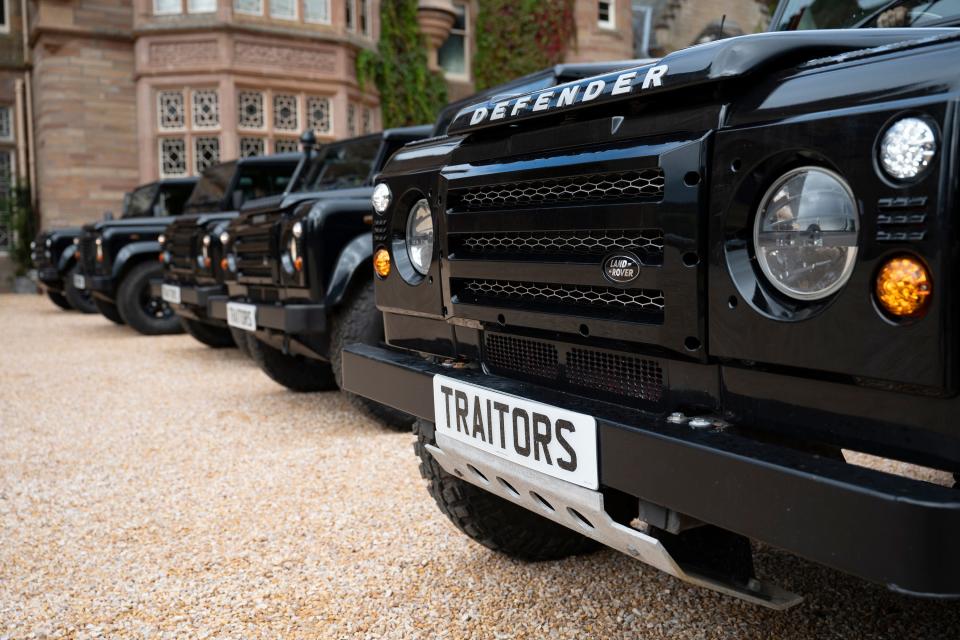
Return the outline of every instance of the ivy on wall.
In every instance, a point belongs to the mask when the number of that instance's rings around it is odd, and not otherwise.
[[[417,0],[388,0],[380,3],[380,16],[381,32],[377,52],[362,50],[358,55],[356,63],[357,77],[361,87],[372,81],[379,91],[384,128],[430,123],[434,121],[438,112],[446,103],[446,86],[442,77],[428,69],[426,47],[417,22]]]
[[[473,59],[472,67],[476,87],[478,91],[562,62],[566,53],[575,40],[576,30],[574,11],[574,0],[479,0],[476,32],[476,52]]]

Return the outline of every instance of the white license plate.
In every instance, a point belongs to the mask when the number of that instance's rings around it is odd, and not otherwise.
[[[248,331],[256,331],[256,305],[238,303],[232,302],[228,302],[226,306],[227,321],[230,326]]]
[[[437,374],[433,379],[436,432],[536,471],[591,489],[598,489],[597,426],[594,417],[573,412],[455,380]]]
[[[179,286],[165,284],[161,284],[161,298],[168,303],[177,304],[181,304],[181,290]]]
[[[80,274],[73,274],[73,285],[76,289],[81,290],[86,290],[85,281],[85,277]]]

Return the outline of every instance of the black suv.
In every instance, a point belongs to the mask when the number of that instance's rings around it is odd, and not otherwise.
[[[75,310],[85,313],[95,313],[96,309],[88,291],[74,287],[74,277],[78,272],[77,255],[77,245],[81,232],[81,228],[62,228],[40,232],[31,244],[31,259],[37,271],[37,277],[50,300],[59,307],[66,310]]]
[[[160,265],[157,259],[159,248],[157,237],[173,218],[181,214],[197,182],[195,178],[164,179],[140,187],[125,196],[123,217],[118,220],[106,220],[84,226],[79,241],[80,270],[73,277],[74,286],[79,290],[89,291],[96,307],[105,317],[118,324],[128,324],[141,333],[150,334],[177,332],[181,327],[165,303],[150,293],[150,279],[159,276]]]
[[[226,261],[234,276],[228,280],[231,302],[217,300],[211,309],[215,317],[225,318],[233,328],[255,334],[257,340],[251,343],[252,356],[271,378],[293,390],[310,391],[338,388],[340,344],[370,335],[376,340],[383,330],[372,299],[370,197],[374,175],[398,147],[430,135],[431,126],[395,129],[329,144],[307,160],[298,174],[296,190],[284,196],[250,203],[226,230],[231,242]]]
[[[162,284],[158,281],[153,288],[153,295],[159,297],[170,305],[189,334],[210,347],[234,346],[234,341],[225,321],[215,319],[208,314],[209,300],[226,295],[223,243],[227,226],[244,202],[286,192],[301,157],[297,152],[267,156],[254,156],[215,165],[205,171],[185,209],[185,214],[173,220],[159,239],[164,267]],[[246,348],[245,338],[238,346]]]
[[[388,346],[349,346],[343,356],[343,388],[414,415],[421,471],[438,506],[463,532],[492,549],[523,558],[556,558],[605,544],[689,582],[772,607],[789,607],[800,597],[758,580],[753,573],[750,538],[908,593],[928,597],[960,597],[960,495],[959,490],[845,462],[845,449],[956,473],[960,468],[957,270],[958,130],[960,35],[948,29],[863,29],[758,34],[700,45],[647,64],[507,99],[478,102],[456,116],[444,137],[410,145],[396,154],[379,177],[375,230],[376,303],[383,312]],[[799,0],[780,7],[778,21],[803,26],[915,25],[946,21],[955,3],[877,2],[877,11]]]

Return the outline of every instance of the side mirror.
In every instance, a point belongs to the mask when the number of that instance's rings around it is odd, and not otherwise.
[[[242,206],[244,202],[244,193],[240,190],[236,190],[232,192],[231,199],[232,209],[238,211]]]

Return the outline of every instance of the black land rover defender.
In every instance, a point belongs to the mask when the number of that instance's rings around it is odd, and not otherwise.
[[[370,206],[373,178],[394,152],[406,143],[429,136],[432,126],[393,129],[326,145],[301,168],[294,193],[250,203],[227,230],[231,243],[227,261],[236,278],[228,283],[231,301],[217,301],[212,308],[215,316],[224,317],[233,328],[253,333],[257,339],[250,344],[253,357],[271,378],[294,391],[336,390],[339,380],[339,354],[342,344],[360,341],[379,342],[382,338],[382,322],[374,304],[370,266],[372,213]],[[393,410],[376,406],[363,398],[364,407],[388,423],[400,418]]]
[[[106,317],[117,324],[127,324],[143,334],[180,332],[180,325],[167,305],[160,299],[151,295],[149,279],[159,277],[162,267],[157,259],[159,248],[157,237],[175,216],[180,215],[196,183],[195,177],[162,180],[142,186],[126,195],[122,219],[106,220],[84,226],[79,241],[80,272],[74,275],[74,285],[80,290],[90,291],[96,308]]]
[[[226,322],[208,315],[208,304],[212,298],[226,296],[223,242],[229,221],[236,217],[239,209],[246,201],[282,193],[286,190],[301,157],[297,152],[268,156],[253,156],[215,165],[205,171],[187,204],[184,215],[173,220],[159,239],[164,270],[162,282],[155,283],[153,294],[167,302],[178,316],[185,330],[196,339],[210,347],[227,347],[235,344]],[[246,339],[237,344],[241,349],[246,350]]]
[[[41,285],[52,302],[62,309],[79,311],[83,313],[93,313],[97,311],[88,292],[74,287],[74,277],[78,271],[76,248],[81,232],[81,228],[61,228],[41,232],[31,244],[31,256]]]
[[[587,550],[598,541],[690,582],[775,608],[791,606],[799,597],[754,578],[750,538],[909,594],[931,597],[960,597],[960,494],[957,489],[848,464],[845,449],[956,473],[960,468],[957,236],[960,31],[938,29],[852,29],[760,34],[700,45],[641,66],[462,110],[445,135],[398,151],[380,176],[374,225],[376,301],[384,316],[387,347],[351,345],[343,355],[343,388],[417,416],[417,450],[432,496],[456,526],[483,545],[525,559],[554,558]],[[823,9],[827,2],[790,1],[778,10],[778,21],[804,26],[918,25],[955,18],[959,8],[952,2],[849,2],[848,15]]]

